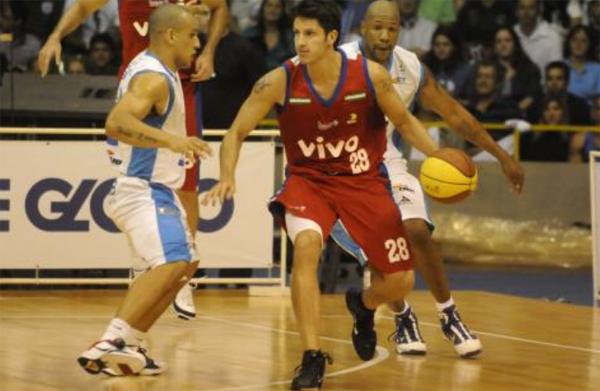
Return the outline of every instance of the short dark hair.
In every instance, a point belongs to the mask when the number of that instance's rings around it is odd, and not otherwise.
[[[480,68],[484,67],[489,68],[494,68],[495,78],[498,87],[501,85],[504,79],[505,75],[505,70],[498,62],[491,60],[484,59],[476,64],[475,69],[475,76],[476,76]]]
[[[546,65],[545,70],[545,77],[547,78],[551,69],[558,69],[562,70],[563,74],[564,74],[566,83],[568,84],[570,79],[570,67],[564,62],[559,60],[557,61],[553,61]]]
[[[89,46],[91,50],[95,45],[99,43],[103,43],[107,45],[113,52],[116,50],[116,44],[114,40],[110,34],[106,33],[98,33],[94,35],[93,35],[91,39]]]
[[[294,8],[293,17],[294,21],[298,17],[310,19],[316,19],[319,24],[324,30],[327,35],[332,31],[336,30],[338,33],[338,37],[333,45],[336,49],[340,40],[341,30],[341,11],[338,5],[334,1],[316,0],[303,0]]]

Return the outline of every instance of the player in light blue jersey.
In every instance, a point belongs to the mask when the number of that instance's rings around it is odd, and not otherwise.
[[[212,154],[208,144],[196,137],[186,137],[184,100],[178,70],[189,67],[199,46],[197,22],[191,12],[184,7],[165,5],[156,9],[149,18],[150,42],[148,50],[139,54],[129,65],[122,78],[119,88],[119,101],[111,111],[106,122],[106,135],[118,140],[122,162],[119,175],[111,192],[107,198],[107,213],[126,235],[133,250],[146,264],[146,271],[137,277],[102,337],[78,357],[78,363],[90,374],[104,373],[112,376],[130,375],[156,375],[164,372],[167,364],[151,360],[140,346],[150,328],[170,304],[181,287],[189,281],[198,266],[198,258],[186,220],[186,215],[176,192],[182,186],[185,176],[185,166],[198,157],[205,158]]]
[[[417,102],[437,113],[449,125],[450,129],[497,158],[515,193],[522,192],[524,176],[522,167],[496,143],[476,119],[438,84],[431,73],[421,64],[416,55],[396,45],[400,31],[400,15],[395,2],[380,0],[370,4],[361,28],[362,40],[341,46],[347,53],[360,52],[368,58],[378,62],[387,68],[394,82],[394,87],[409,108]],[[406,162],[401,152],[399,136],[391,126],[388,130],[388,146],[384,160],[392,183],[394,199],[400,209],[415,257],[417,269],[421,272],[435,300],[444,336],[453,342],[455,350],[461,357],[474,357],[482,351],[481,341],[463,324],[458,314],[444,269],[442,257],[431,237],[432,224],[427,213],[423,192],[417,179],[408,172]],[[403,301],[389,305],[395,315],[396,327],[395,341],[398,354],[425,354],[426,346],[418,327],[417,319],[407,302]],[[367,262],[361,250],[338,223],[332,235],[341,246],[357,258],[363,265]]]

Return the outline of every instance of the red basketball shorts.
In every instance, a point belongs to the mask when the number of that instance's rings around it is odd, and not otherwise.
[[[292,174],[271,201],[269,208],[279,223],[285,228],[285,212],[314,221],[321,227],[324,241],[329,237],[332,227],[339,218],[351,237],[362,249],[369,260],[371,266],[384,274],[388,274],[403,270],[412,270],[414,266],[412,255],[400,213],[387,182],[383,177],[367,176],[302,176]]]

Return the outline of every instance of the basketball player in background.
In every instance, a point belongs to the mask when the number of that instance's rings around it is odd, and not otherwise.
[[[524,177],[523,168],[498,145],[476,119],[448,94],[435,80],[433,76],[413,53],[396,45],[400,31],[400,15],[395,2],[379,0],[369,6],[361,28],[362,40],[346,44],[340,48],[350,55],[360,53],[386,67],[394,82],[393,86],[407,106],[411,107],[417,102],[439,114],[452,130],[497,158],[515,193],[522,192]],[[408,172],[406,161],[402,155],[400,135],[394,131],[394,125],[389,123],[387,145],[384,161],[392,183],[394,199],[401,211],[404,224],[411,243],[416,264],[434,297],[444,335],[453,342],[456,353],[462,357],[474,357],[482,351],[481,342],[466,326],[461,320],[450,292],[448,280],[444,270],[443,259],[431,236],[433,225],[428,215],[423,192],[418,180]],[[404,299],[389,305],[395,316],[396,329],[395,336],[396,349],[399,354],[426,354],[426,346],[418,327],[418,322],[409,304]],[[360,248],[351,238],[339,221],[331,234],[338,244],[365,265],[367,261]]]
[[[170,3],[184,4],[192,11],[199,14],[206,6],[212,13],[208,39],[202,52],[195,60],[194,66],[180,71],[185,98],[186,112],[186,127],[188,136],[201,136],[201,115],[200,94],[197,90],[197,83],[210,78],[214,73],[214,53],[226,27],[229,19],[226,0],[119,0],[118,6],[123,45],[122,62],[119,74],[120,78],[130,61],[148,45],[148,17],[156,7]],[[43,77],[48,73],[50,62],[54,59],[58,65],[61,61],[62,48],[60,40],[77,28],[91,15],[111,0],[80,0],[67,10],[41,50],[38,59],[38,64]],[[187,167],[185,183],[177,193],[187,213],[187,223],[193,238],[195,238],[199,217],[198,193],[199,171],[199,163]],[[192,292],[192,286],[185,285],[172,305],[180,318],[189,319],[196,317],[196,312]],[[120,165],[120,159],[115,153],[116,141],[109,138],[107,144],[111,161],[116,165]],[[143,266],[136,262],[133,271],[143,272]]]
[[[106,120],[106,134],[120,141],[119,148],[123,160],[120,166],[120,173],[107,200],[107,214],[126,235],[133,250],[146,264],[148,270],[135,280],[101,339],[81,354],[77,362],[90,374],[104,373],[115,376],[128,375],[156,375],[166,371],[166,364],[152,360],[140,346],[147,332],[169,305],[181,287],[191,279],[198,265],[198,258],[181,203],[176,192],[185,181],[184,159],[194,160],[212,155],[209,145],[197,137],[185,135],[185,102],[178,70],[189,67],[199,46],[197,21],[189,9],[175,5],[165,5],[156,9],[149,17],[149,48],[136,56],[123,73],[119,86],[118,101]]]
[[[324,243],[327,239],[335,222],[340,219],[372,261],[372,285],[364,290],[351,290],[346,293],[346,304],[354,319],[352,338],[355,350],[361,359],[369,360],[374,356],[377,343],[374,321],[375,309],[383,303],[400,300],[411,290],[414,282],[412,257],[399,210],[391,198],[388,179],[380,169],[386,144],[386,115],[406,138],[426,154],[433,152],[437,147],[420,122],[410,114],[393,87],[391,78],[382,66],[368,60],[358,53],[347,55],[336,50],[341,22],[341,12],[334,2],[322,0],[304,0],[296,6],[294,18],[294,31],[297,56],[261,78],[240,110],[231,128],[224,138],[220,153],[220,182],[207,193],[203,203],[221,202],[235,194],[235,169],[243,141],[273,107],[277,108],[282,140],[286,151],[289,176],[270,204],[270,210],[286,230],[294,245],[292,280],[291,284],[293,308],[299,327],[304,354],[291,386],[294,390],[320,388],[323,379],[326,362],[332,359],[321,350],[319,292],[317,270]]]

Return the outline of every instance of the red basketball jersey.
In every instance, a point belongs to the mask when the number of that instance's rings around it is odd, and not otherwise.
[[[287,92],[284,106],[279,108],[278,118],[289,167],[291,173],[339,175],[377,174],[386,148],[386,123],[385,116],[376,103],[374,90],[368,74],[366,58],[359,55],[349,58],[342,51],[342,67],[339,81],[333,95],[326,101],[314,89],[306,66],[299,63],[296,57],[283,64],[287,74]]]
[[[170,3],[178,3],[178,0],[119,0],[118,7],[119,11],[120,29],[122,36],[123,51],[122,52],[122,63],[120,68],[119,77],[120,77],[130,62],[134,58],[142,51],[148,47],[148,37],[149,29],[148,20],[150,15],[154,9],[162,5]],[[180,71],[180,77],[183,79],[189,78],[191,70]]]

